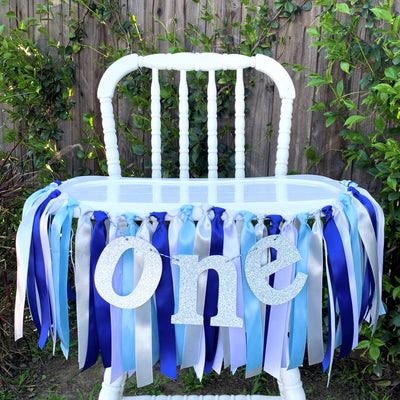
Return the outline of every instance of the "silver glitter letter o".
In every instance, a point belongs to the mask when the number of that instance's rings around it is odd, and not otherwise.
[[[265,304],[274,305],[282,304],[294,298],[302,289],[307,279],[307,275],[303,273],[298,273],[292,283],[284,289],[279,290],[272,288],[269,284],[269,276],[278,271],[300,260],[301,256],[294,244],[282,235],[272,235],[258,241],[249,251],[245,263],[245,275],[250,288],[258,299]],[[261,263],[261,258],[264,251],[270,248],[274,248],[279,254],[277,259],[267,263],[264,267]]]
[[[95,275],[95,284],[99,294],[109,303],[115,306],[126,309],[136,308],[142,305],[151,298],[159,283],[162,271],[162,260],[156,249],[148,242],[142,239],[135,237],[128,236],[118,238],[109,243],[100,255],[96,268]],[[125,251],[130,249],[134,249],[138,250],[144,254],[144,265],[142,274],[135,288],[130,294],[122,296],[117,294],[114,290],[112,284],[113,273],[120,258]]]

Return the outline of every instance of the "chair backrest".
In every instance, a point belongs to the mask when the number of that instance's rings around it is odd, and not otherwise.
[[[245,110],[243,69],[250,67],[265,74],[270,77],[278,89],[281,103],[275,170],[275,176],[287,175],[287,170],[290,136],[292,108],[295,92],[293,83],[289,75],[281,64],[269,57],[259,54],[253,57],[249,57],[241,55],[208,53],[178,53],[174,54],[157,54],[146,56],[141,56],[134,54],[123,57],[112,64],[105,72],[99,84],[97,95],[100,101],[109,176],[117,178],[121,177],[121,172],[112,102],[115,89],[119,81],[126,75],[142,67],[146,67],[152,69],[151,100],[151,127],[152,133],[151,144],[152,178],[161,178],[161,138],[159,70],[173,70],[180,71],[179,91],[179,163],[180,179],[189,179],[189,145],[188,88],[186,76],[187,71],[208,71],[207,102],[207,109],[208,119],[207,126],[208,136],[207,140],[208,152],[208,179],[218,179],[217,126],[217,92],[215,76],[215,70],[236,70],[235,101],[235,178],[240,179],[245,177]]]

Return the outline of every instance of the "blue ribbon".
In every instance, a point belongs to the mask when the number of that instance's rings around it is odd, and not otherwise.
[[[53,278],[56,313],[56,323],[57,329],[60,339],[61,348],[66,358],[68,357],[69,345],[68,297],[68,287],[70,286],[68,280],[68,272],[69,256],[72,222],[74,208],[80,204],[76,200],[71,198],[66,205],[57,212],[52,222],[50,233],[50,238]]]
[[[210,319],[217,314],[218,288],[218,273],[212,269],[208,269],[204,314],[205,346],[206,351],[204,371],[207,375],[210,373],[213,363],[218,341],[218,327],[212,326],[210,324]],[[213,207],[214,217],[211,223],[211,232],[210,255],[223,255],[224,236],[222,215],[225,211],[225,209],[218,207]]]
[[[321,209],[325,214],[326,219],[324,229],[324,236],[326,243],[328,255],[328,268],[332,283],[334,300],[338,303],[342,333],[341,347],[339,355],[339,359],[348,354],[352,348],[354,326],[353,319],[353,315],[349,281],[348,276],[346,259],[342,241],[337,227],[333,218],[333,213],[331,205]],[[323,363],[326,367],[327,350]],[[331,336],[335,332],[329,332]]]
[[[339,198],[344,207],[344,211],[349,223],[350,227],[350,233],[351,245],[354,267],[355,276],[357,292],[357,298],[359,318],[361,318],[361,314],[362,294],[363,286],[362,255],[361,248],[360,239],[358,231],[358,219],[357,214],[351,203],[351,198],[349,194],[344,194]]]
[[[95,286],[94,279],[96,265],[101,253],[106,245],[107,231],[106,233],[105,220],[108,219],[107,214],[101,211],[96,211],[93,213],[95,221],[90,244],[90,283],[89,306],[89,321],[88,348],[85,363],[83,370],[85,370],[96,363],[98,357],[99,349],[101,352],[104,368],[111,367],[111,333],[110,310],[110,305],[99,295]]]
[[[48,334],[51,324],[51,317],[49,297],[43,254],[40,235],[40,219],[46,207],[51,200],[59,196],[62,193],[57,189],[49,194],[47,198],[43,201],[37,209],[34,217],[28,267],[27,282],[27,294],[32,318],[37,329],[40,335],[38,344],[42,350],[47,340]],[[36,288],[39,296],[41,320],[39,316],[39,311],[36,294]]]
[[[41,189],[38,190],[31,194],[26,200],[23,207],[23,215],[24,215],[37,199],[39,196],[46,192],[51,191],[61,184],[61,181],[57,180],[54,181],[54,182]]]
[[[123,371],[129,371],[135,369],[136,364],[135,355],[135,309],[122,309],[122,333],[121,331],[122,337],[121,339],[122,343],[122,355]],[[122,295],[130,294],[134,288],[134,250],[128,250],[123,254],[122,287]],[[124,216],[128,224],[125,234],[125,236],[135,236],[139,227],[138,226],[135,221],[136,215],[132,213],[126,213]]]
[[[275,235],[281,233],[279,228],[281,223],[283,219],[281,215],[270,215],[266,217],[270,220],[270,226],[268,231],[268,235]],[[266,305],[266,312],[264,336],[264,354],[266,348],[268,332],[269,330],[269,322],[271,310],[271,305]],[[277,252],[274,248],[270,248],[271,261],[275,260],[277,256]],[[275,274],[272,274],[269,279],[269,284],[272,288],[274,285]],[[265,353],[262,358],[265,359]]]
[[[156,290],[156,301],[159,339],[160,353],[160,371],[171,378],[176,380],[176,349],[175,330],[174,326],[171,322],[171,317],[174,312],[174,305],[172,277],[168,236],[168,232],[165,220],[166,212],[154,212],[150,214],[157,219],[158,223],[152,239],[152,244],[162,255],[162,273],[159,285]]]
[[[195,234],[196,227],[192,217],[193,205],[183,205],[180,210],[184,217],[182,226],[179,233],[178,242],[178,255],[192,255],[194,246]],[[176,324],[175,327],[177,350],[177,359],[178,365],[182,365],[182,360],[185,331],[185,325]],[[179,297],[180,273],[180,269],[177,267],[176,280],[177,282],[175,292],[175,313],[178,313]]]
[[[244,309],[246,329],[246,345],[247,349],[246,364],[246,372],[250,372],[257,368],[262,366],[263,360],[263,338],[261,312],[260,302],[249,287],[245,273],[245,263],[248,252],[252,246],[256,243],[256,235],[254,226],[251,221],[256,217],[253,213],[246,211],[242,211],[239,213],[243,218],[243,224],[241,234],[241,252],[242,274],[243,287]]]
[[[289,342],[289,363],[288,370],[302,365],[306,346],[307,326],[308,315],[307,312],[307,282],[306,282],[299,294],[292,300],[292,305]],[[297,218],[300,223],[297,245],[298,250],[301,256],[301,260],[296,263],[296,275],[300,272],[307,274],[308,270],[308,260],[309,244],[311,232],[311,228],[308,224],[308,219],[309,215],[306,213],[298,214]]]
[[[369,260],[367,260],[363,284],[361,306],[359,318],[359,322],[360,324],[369,311],[371,309],[375,292],[375,283],[372,268],[370,264]],[[353,186],[349,186],[348,189],[353,195],[367,210],[371,220],[374,230],[376,236],[377,233],[377,219],[375,210],[371,202],[367,197],[363,195]]]

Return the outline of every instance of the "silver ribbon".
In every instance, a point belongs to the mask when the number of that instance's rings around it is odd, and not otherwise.
[[[237,276],[237,287],[236,304],[237,316],[243,320],[244,320],[244,313],[243,292],[241,266],[240,251],[240,242],[234,218],[226,212],[224,214],[224,235],[223,252],[224,256],[233,261],[236,268]],[[230,351],[229,360],[231,365],[231,369],[233,373],[241,366],[246,364],[246,342],[245,325],[239,328],[237,327],[229,327],[229,343]]]
[[[324,355],[324,351],[322,327],[322,305],[323,269],[324,265],[323,254],[323,225],[319,214],[317,214],[311,232],[309,244],[308,265],[307,301],[308,311],[307,332],[308,354],[308,360],[310,365],[322,362]]]
[[[381,283],[382,285],[380,262],[379,263],[377,241],[372,223],[369,216],[368,212],[362,204],[357,200],[353,198],[353,205],[357,213],[358,219],[359,234],[361,238],[372,269],[375,283],[375,289],[376,291],[372,308],[370,312],[371,324],[373,327],[372,331],[374,332],[376,327],[376,322],[379,316],[381,301]]]
[[[92,225],[91,220],[92,212],[87,212],[79,217],[78,222],[77,230],[75,238],[75,262],[74,266],[75,270],[76,305],[77,311],[78,347],[78,357],[79,367],[83,368],[85,363],[88,343],[89,317],[89,304],[90,282],[90,243],[92,232]]]
[[[152,298],[143,305],[135,309],[135,345],[136,367],[136,374],[137,386],[140,387],[153,383],[153,346],[154,345],[152,338],[152,320],[151,315],[152,311],[151,306]],[[134,275],[135,287],[140,279],[144,266],[144,256],[143,252],[135,251],[134,260]],[[139,228],[136,236],[151,243],[153,228],[149,220],[145,219]],[[153,330],[158,330],[155,326]]]

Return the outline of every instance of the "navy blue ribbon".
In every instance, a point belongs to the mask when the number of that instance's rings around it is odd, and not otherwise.
[[[39,333],[39,346],[42,350],[46,342],[51,324],[51,314],[45,267],[40,235],[40,219],[46,207],[51,200],[59,196],[62,193],[57,189],[49,194],[47,198],[43,201],[37,209],[34,217],[31,242],[28,266],[27,283],[27,293],[32,319]],[[40,320],[36,294],[36,288],[39,296],[41,319]]]
[[[371,265],[369,260],[367,260],[366,265],[364,278],[363,282],[362,293],[362,298],[359,319],[360,324],[372,307],[373,300],[375,292],[375,284],[373,272]],[[352,192],[353,196],[365,207],[370,217],[374,230],[376,237],[377,231],[377,219],[375,210],[371,201],[367,197],[363,195],[353,186],[349,186],[348,191]]]
[[[204,315],[205,345],[205,361],[204,372],[208,375],[211,371],[216,351],[218,340],[218,335],[219,331],[218,327],[212,326],[210,324],[210,319],[217,314],[218,288],[219,279],[218,274],[214,269],[209,269],[208,271],[205,302]],[[211,223],[211,232],[210,255],[223,255],[224,235],[222,215],[225,211],[225,209],[218,207],[213,207],[214,217]]]
[[[268,235],[276,235],[280,233],[280,225],[283,219],[283,217],[279,215],[270,215],[266,217],[270,220],[270,225],[268,231]],[[269,322],[271,310],[271,305],[266,305],[266,313],[264,335],[264,352],[265,352],[269,327]],[[276,260],[277,255],[277,251],[272,247],[270,250],[271,261]],[[272,288],[274,285],[275,274],[271,274],[269,278],[269,284]],[[264,353],[263,360],[265,356]]]
[[[354,327],[353,318],[353,314],[349,281],[348,276],[347,266],[343,244],[337,227],[334,220],[331,206],[326,206],[322,210],[325,214],[324,236],[327,248],[328,258],[328,268],[332,284],[334,304],[338,303],[342,333],[341,347],[339,355],[339,359],[348,354],[352,348]],[[323,364],[325,368],[328,358],[328,350],[327,348]],[[334,332],[329,332],[331,338]]]
[[[168,236],[168,230],[165,221],[166,212],[154,212],[150,214],[157,219],[158,223],[152,239],[152,244],[162,256],[162,273],[159,285],[156,290],[156,300],[160,354],[160,371],[172,379],[176,379],[176,349],[175,328],[171,321],[171,317],[174,313],[174,303],[171,265],[169,256],[170,254]]]
[[[94,279],[95,271],[99,257],[106,245],[107,233],[104,221],[108,219],[107,214],[101,211],[95,211],[93,214],[95,222],[90,244],[90,282],[89,305],[89,319],[88,348],[85,363],[83,370],[85,370],[96,363],[99,351],[100,350],[104,367],[106,368],[111,366],[111,333],[110,306],[99,294],[95,286]]]

